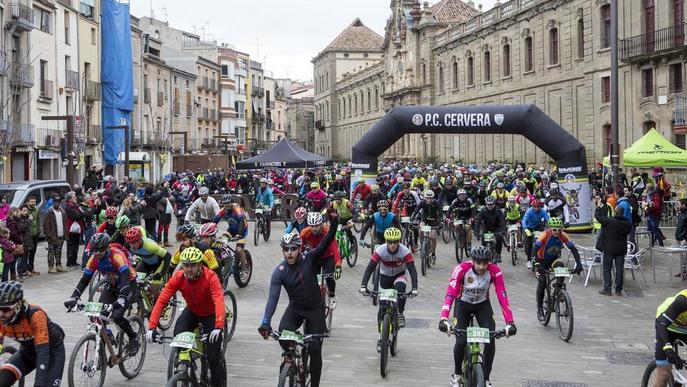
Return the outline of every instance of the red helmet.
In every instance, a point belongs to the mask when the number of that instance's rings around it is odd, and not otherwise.
[[[127,232],[125,237],[126,243],[130,243],[128,244],[142,240],[143,236],[143,235],[140,228],[138,227],[131,227]]]
[[[218,229],[216,224],[211,222],[202,225],[198,233],[199,238],[200,237],[208,237],[216,235]]]
[[[542,202],[538,199],[536,199],[532,201],[532,206],[535,207],[540,207],[542,206]]]
[[[115,206],[111,206],[106,209],[106,216],[109,218],[115,217],[117,216],[119,212],[119,208]]]
[[[298,207],[300,208],[297,208],[294,215],[297,220],[303,219],[305,218],[307,214],[307,210],[303,207]]]

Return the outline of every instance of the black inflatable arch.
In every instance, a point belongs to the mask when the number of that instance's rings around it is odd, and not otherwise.
[[[404,135],[412,133],[499,134],[519,134],[524,136],[556,161],[560,173],[572,174],[576,176],[587,176],[586,150],[580,142],[533,104],[525,105],[453,106],[436,107],[432,106],[397,106],[390,111],[365,134],[352,148],[352,168],[373,173],[377,173],[377,158]]]

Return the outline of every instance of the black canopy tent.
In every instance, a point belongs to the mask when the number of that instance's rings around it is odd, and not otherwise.
[[[237,162],[236,165],[237,169],[241,169],[280,168],[308,168],[331,165],[332,161],[320,156],[309,152],[297,146],[286,138],[283,138],[266,152],[251,158]]]

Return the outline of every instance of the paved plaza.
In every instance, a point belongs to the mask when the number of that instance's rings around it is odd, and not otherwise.
[[[600,269],[586,288],[576,277],[568,287],[574,304],[574,333],[570,344],[558,339],[554,319],[547,328],[536,320],[535,295],[536,281],[521,259],[515,268],[505,259],[502,265],[518,332],[515,337],[499,340],[491,380],[495,386],[638,386],[645,366],[651,358],[655,307],[666,297],[679,291],[680,281],[668,279],[668,261],[677,269],[678,256],[657,255],[657,283],[653,283],[650,262],[645,269],[648,285],[635,281],[626,273],[626,296],[603,297],[596,293],[600,288]],[[452,246],[439,241],[437,265],[419,279],[419,297],[408,301],[406,311],[408,326],[400,332],[398,355],[390,360],[388,377],[381,378],[375,344],[377,337],[375,326],[376,311],[369,299],[358,294],[361,277],[369,259],[369,252],[361,252],[358,265],[351,269],[346,266],[337,287],[337,306],[330,338],[325,341],[323,349],[324,364],[322,386],[446,386],[452,370],[453,339],[438,331],[438,319],[449,276],[455,263]],[[271,240],[258,246],[249,245],[254,261],[253,277],[249,286],[243,289],[230,285],[238,300],[238,325],[227,354],[229,386],[276,386],[281,347],[274,340],[264,341],[257,332],[267,297],[269,276],[281,257],[276,236],[282,233],[283,225],[276,224]],[[47,276],[45,243],[40,243],[37,259],[42,276],[26,280],[26,299],[44,307],[52,319],[65,328],[67,355],[85,330],[86,318],[79,314],[66,314],[62,303],[71,293],[80,275],[79,271]],[[116,368],[108,370],[106,386],[163,386],[166,378],[166,352],[160,345],[149,345],[143,372],[134,380],[126,380]],[[276,328],[288,300],[284,291],[272,325]],[[581,246],[593,246],[593,239],[586,235],[572,235],[573,240]],[[504,323],[498,303],[492,299],[497,327],[502,327]]]

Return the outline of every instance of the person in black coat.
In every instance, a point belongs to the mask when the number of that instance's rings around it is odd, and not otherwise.
[[[677,224],[675,234],[675,239],[682,247],[687,246],[687,199],[684,198],[679,200],[677,219]],[[681,254],[681,272],[675,276],[678,277],[682,277],[683,280],[687,280],[687,259],[686,254]]]
[[[145,223],[146,236],[156,241],[157,241],[157,222],[158,218],[157,205],[159,200],[170,195],[166,187],[167,183],[165,181],[162,188],[155,193],[155,188],[152,184],[148,184],[145,189],[144,199],[145,205],[142,212],[142,218]]]
[[[628,221],[624,216],[624,210],[621,206],[617,206],[613,211],[613,217],[608,217],[603,207],[597,207],[595,217],[603,225],[603,238],[601,238],[601,250],[603,253],[603,266],[604,288],[598,292],[603,295],[611,296],[611,272],[615,264],[615,294],[618,296],[622,295],[624,268],[625,256],[627,253],[627,239],[632,227],[631,221]]]

